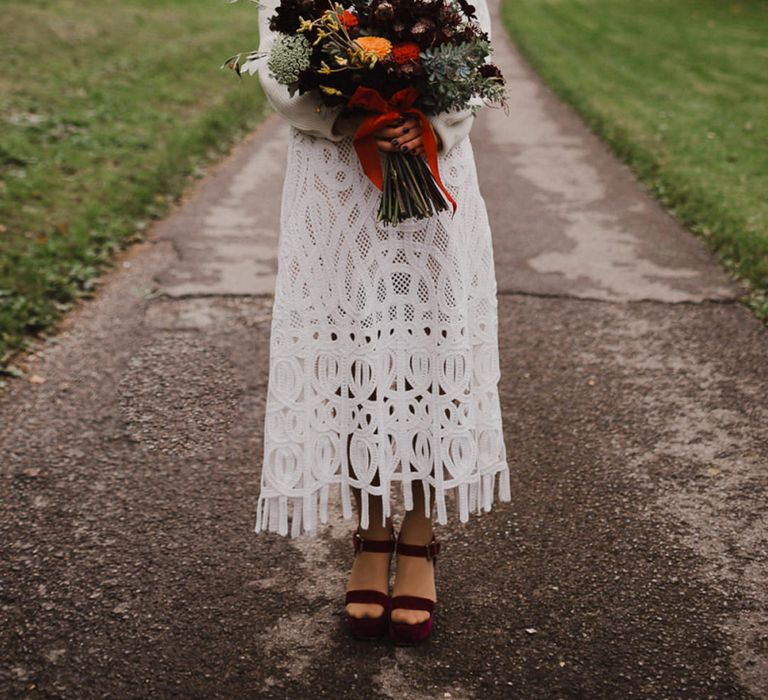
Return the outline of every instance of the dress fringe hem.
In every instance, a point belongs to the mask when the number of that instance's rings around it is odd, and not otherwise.
[[[258,500],[254,532],[275,532],[281,535],[295,537],[305,534],[313,537],[317,535],[317,526],[328,522],[328,507],[330,491],[334,487],[337,497],[340,491],[343,517],[347,521],[353,518],[351,484],[340,481],[323,484],[308,494],[297,496],[261,493]],[[501,502],[511,502],[510,473],[506,462],[501,462],[472,481],[467,481],[434,490],[437,504],[437,523],[443,525],[447,524],[446,496],[452,491],[457,503],[459,522],[468,522],[471,511],[477,514],[491,511],[494,500]],[[388,487],[377,487],[375,492],[361,490],[361,527],[368,528],[368,498],[381,494],[383,502],[383,517],[388,517],[391,513]],[[405,511],[413,510],[412,482],[420,480],[393,479],[390,483],[401,480]],[[430,509],[429,489],[424,489],[426,511]]]

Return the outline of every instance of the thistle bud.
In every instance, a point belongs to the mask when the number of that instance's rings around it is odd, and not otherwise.
[[[435,23],[431,19],[427,18],[420,18],[411,28],[411,33],[415,36],[425,35],[426,34],[433,31],[435,27]]]
[[[379,22],[386,22],[390,20],[394,17],[394,7],[390,3],[385,0],[379,4],[374,13],[375,18]]]

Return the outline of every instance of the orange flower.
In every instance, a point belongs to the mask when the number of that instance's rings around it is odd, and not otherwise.
[[[392,43],[385,38],[372,36],[363,36],[354,40],[365,52],[374,54],[381,59],[387,57],[392,49]]]
[[[347,28],[355,27],[359,23],[357,15],[353,13],[348,10],[344,10],[342,15],[339,15],[339,18],[342,24]]]
[[[396,63],[403,64],[409,61],[419,62],[420,52],[420,47],[414,42],[403,42],[392,47],[392,56]]]

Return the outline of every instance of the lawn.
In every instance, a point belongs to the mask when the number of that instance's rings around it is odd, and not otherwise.
[[[251,49],[258,43],[256,7],[249,3],[227,4],[226,0],[32,0],[3,2],[0,17],[0,368],[31,334],[43,332],[80,297],[91,293],[98,275],[115,251],[140,236],[148,221],[161,215],[203,164],[221,156],[236,139],[263,116],[265,101],[256,80],[238,80],[231,71],[218,69],[226,58],[237,51]]]
[[[529,61],[557,93],[576,108],[596,132],[602,136],[677,217],[711,244],[729,268],[752,286],[751,304],[763,318],[768,317],[768,77],[768,1],[756,0],[503,0],[502,14],[505,25]]]

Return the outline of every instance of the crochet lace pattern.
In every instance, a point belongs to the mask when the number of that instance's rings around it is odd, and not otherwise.
[[[341,497],[343,518],[352,519],[352,488],[361,489],[361,527],[369,527],[369,496],[381,496],[385,518],[391,514],[391,486],[400,483],[405,509],[413,510],[412,484],[419,479],[434,486],[437,523],[447,523],[447,496],[453,496],[461,523],[467,521],[470,512],[490,511],[495,493],[501,501],[510,501],[509,475],[498,392],[497,293],[491,235],[484,201],[479,191],[471,142],[467,137],[439,157],[440,173],[459,207],[452,219],[450,210],[430,219],[387,226],[375,221],[380,193],[364,175],[349,137],[335,142],[291,128],[282,200],[277,275],[272,314],[262,470],[255,531],[316,535],[318,523],[327,523],[329,497]],[[426,505],[429,509],[429,489],[425,488]]]

